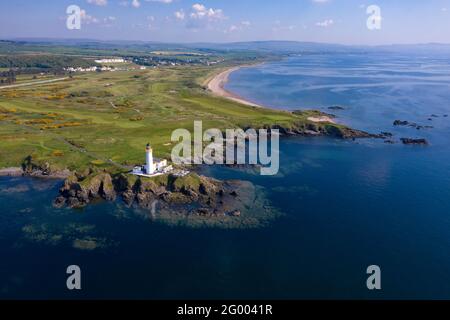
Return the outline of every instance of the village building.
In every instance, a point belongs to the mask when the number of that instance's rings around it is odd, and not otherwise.
[[[124,63],[125,61],[124,59],[120,58],[113,58],[109,59],[103,59],[95,60],[95,62],[100,64],[113,63]]]

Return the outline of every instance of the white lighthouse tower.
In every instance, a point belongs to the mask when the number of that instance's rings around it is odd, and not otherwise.
[[[145,165],[146,173],[147,175],[151,175],[155,173],[155,167],[153,159],[153,152],[151,147],[150,144],[147,144],[146,149],[146,167]]]

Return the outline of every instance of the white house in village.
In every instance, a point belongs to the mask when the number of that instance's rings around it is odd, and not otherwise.
[[[125,61],[124,59],[120,58],[113,58],[109,59],[103,59],[95,60],[95,62],[100,64],[113,63],[124,63]]]
[[[146,150],[146,161],[145,165],[137,166],[133,169],[132,174],[147,177],[151,177],[160,175],[171,172],[173,169],[173,167],[168,165],[167,159],[159,159],[153,158],[153,151],[151,146],[147,143]]]

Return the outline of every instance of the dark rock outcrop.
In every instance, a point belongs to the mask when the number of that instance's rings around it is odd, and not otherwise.
[[[428,145],[428,141],[425,139],[421,138],[417,139],[407,138],[401,138],[402,143],[406,145]]]
[[[40,161],[35,161],[32,156],[27,156],[22,163],[21,167],[23,176],[27,176],[41,178],[65,179],[71,175],[70,171],[66,169],[60,169],[53,166],[49,163]]]
[[[89,176],[80,181],[78,177],[74,174],[66,179],[60,191],[60,195],[54,202],[55,207],[61,207],[65,205],[72,208],[76,208],[85,206],[93,200],[98,199],[102,199],[112,201],[116,199],[116,194],[113,182],[109,173],[102,173],[94,176],[93,177]]]
[[[337,111],[345,110],[345,108],[341,106],[331,106],[327,108],[330,110]]]
[[[406,126],[414,128],[418,130],[425,129],[431,129],[434,127],[427,125],[420,125],[416,123],[410,122],[409,121],[395,120],[393,124],[395,126]],[[428,120],[432,120],[430,117]]]
[[[143,208],[153,209],[156,202],[161,208],[166,209],[176,208],[177,215],[184,214],[205,217],[222,217],[226,216],[237,217],[241,216],[240,209],[242,200],[240,195],[238,182],[221,181],[192,173],[183,177],[170,175],[151,178],[143,178],[122,174],[117,175],[113,179],[109,173],[91,174],[80,179],[75,174],[66,179],[60,190],[60,194],[54,201],[54,207],[61,207],[80,208],[97,199],[102,199],[110,201],[115,200],[117,196],[121,197],[126,204],[130,206],[134,204]],[[198,209],[191,210],[192,206]],[[226,215],[225,212],[234,213]]]
[[[412,124],[409,121],[395,120],[393,123],[394,126],[409,126]]]

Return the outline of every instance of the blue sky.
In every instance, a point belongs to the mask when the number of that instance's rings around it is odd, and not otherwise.
[[[0,38],[5,39],[20,37],[87,38],[106,40],[134,40],[176,42],[221,42],[267,40],[291,40],[354,44],[424,43],[433,42],[450,43],[450,0],[256,0],[76,0],[1,0],[0,5]],[[66,25],[66,10],[69,5],[78,5],[83,11],[82,30],[67,30]],[[368,17],[366,10],[368,6],[375,4],[381,8],[381,30],[369,30],[366,25]]]

